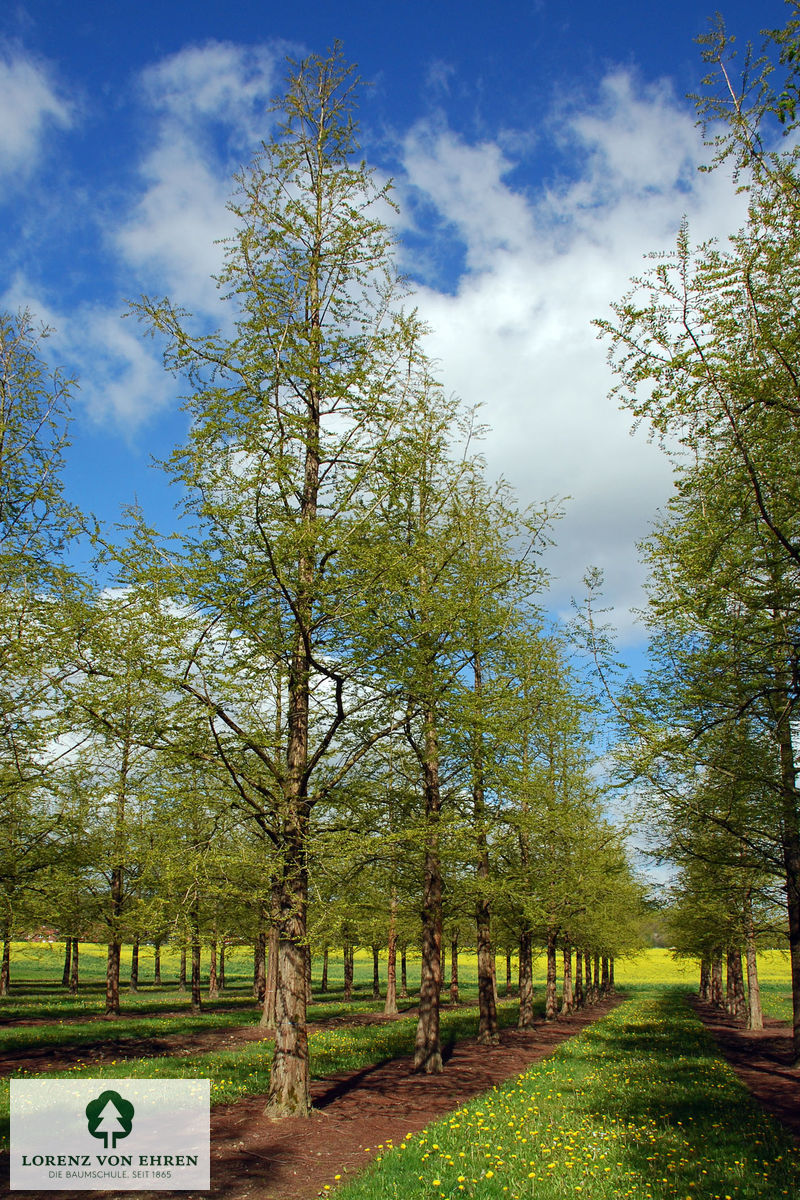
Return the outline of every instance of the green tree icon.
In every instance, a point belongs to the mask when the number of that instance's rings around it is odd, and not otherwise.
[[[131,1131],[135,1109],[133,1104],[121,1097],[116,1091],[106,1090],[88,1104],[85,1110],[90,1134],[95,1137],[104,1139],[104,1147],[114,1149],[118,1139],[127,1137]]]

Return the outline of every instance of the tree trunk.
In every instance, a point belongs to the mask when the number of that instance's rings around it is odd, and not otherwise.
[[[2,960],[0,964],[0,996],[7,996],[10,991],[10,969],[11,947],[11,919],[9,918],[4,922]]]
[[[308,1116],[311,1108],[307,1018],[306,966],[308,945],[306,935],[306,922],[308,883],[306,856],[307,822],[308,813],[304,803],[298,802],[289,812],[283,835],[285,849],[281,882],[275,1044],[266,1109],[267,1114],[273,1116]]]
[[[608,957],[604,955],[601,960],[601,993],[604,997],[608,994],[610,986],[609,967],[609,961]]]
[[[574,1000],[575,1008],[579,1009],[583,1007],[584,1003],[583,978],[583,958],[582,951],[576,947],[575,954],[575,979]]]
[[[459,975],[458,952],[458,944],[459,940],[458,929],[451,935],[451,968],[450,991],[450,1002],[456,1005],[459,1001]]]
[[[434,712],[429,708],[424,715],[423,785],[425,810],[425,831],[423,883],[421,968],[418,1021],[415,1040],[414,1071],[430,1074],[440,1073],[443,1068],[440,1039],[440,994],[442,979],[441,953],[442,933],[442,882],[439,852],[440,832],[439,827],[441,804],[439,781],[438,739]]]
[[[573,1011],[574,1007],[574,1003],[572,979],[572,968],[571,947],[569,943],[565,943],[563,950],[563,982],[561,1016],[569,1016]]]
[[[218,986],[220,993],[224,990],[226,985],[225,980],[225,969],[226,947],[225,936],[220,940],[219,957]]]
[[[800,1066],[800,819],[798,815],[798,793],[791,725],[793,709],[788,689],[781,689],[781,695],[773,695],[772,702],[776,720],[775,733],[779,748],[781,779],[781,834],[786,888],[793,1012],[793,1066]]]
[[[77,995],[79,984],[79,941],[77,937],[72,940],[72,956],[69,986],[71,994]]]
[[[310,943],[306,943],[304,948],[305,952],[304,960],[305,966],[305,990],[306,1006],[310,1005],[312,1001],[312,949]]]
[[[354,960],[354,949],[349,943],[345,943],[343,950],[344,990],[344,998],[345,1002],[351,1002],[353,994]]]
[[[711,977],[710,1000],[711,1004],[719,1008],[723,1007],[722,964],[722,951],[716,948],[712,953],[711,966]]]
[[[161,941],[157,939],[154,943],[154,987],[162,987],[161,968]]]
[[[323,957],[321,983],[321,990],[322,994],[326,994],[328,990],[328,976],[329,954],[329,949],[327,945],[323,948]]]
[[[107,1016],[120,1016],[120,970],[121,946],[118,941],[112,941],[108,943],[107,954],[106,991],[105,1010]]]
[[[608,972],[609,978],[609,993],[615,993],[615,960],[612,955],[609,959],[609,968]]]
[[[201,948],[199,928],[199,914],[195,911],[190,914],[191,926],[191,1011],[198,1014],[202,1008],[201,987]]]
[[[512,991],[512,955],[511,951],[507,949],[505,954],[506,962],[506,971],[505,994],[506,996],[510,996]]]
[[[530,931],[525,931],[520,935],[519,948],[519,1006],[518,1027],[524,1029],[530,1028],[534,1022],[533,1001],[532,953],[532,939]]]
[[[745,938],[747,977],[747,1028],[757,1030],[763,1029],[763,1016],[760,997],[760,989],[758,975],[756,942],[752,911],[750,890],[747,891],[745,906]]]
[[[64,966],[62,976],[62,986],[66,988],[69,983],[71,968],[71,956],[72,942],[71,938],[66,938],[65,943]]]
[[[379,969],[379,945],[372,944],[373,968],[372,993],[372,1000],[377,1000],[381,999]]]
[[[731,1015],[738,1019],[745,1017],[746,1005],[741,952],[739,947],[727,949],[727,976],[729,988],[730,1009]]]
[[[180,957],[179,980],[179,990],[185,993],[187,984],[187,953],[185,941],[181,948]]]
[[[593,959],[593,980],[592,985],[594,998],[596,1003],[600,999],[601,991],[601,957],[599,953],[595,953]]]
[[[545,1017],[549,1022],[557,1017],[557,975],[556,952],[556,933],[551,930],[547,936],[547,956],[546,979],[545,1008]]]
[[[217,944],[216,935],[211,940],[210,951],[208,994],[209,1000],[217,1000],[219,995],[219,990],[217,968]]]
[[[495,966],[491,935],[491,908],[489,899],[490,867],[486,826],[484,772],[482,748],[479,743],[473,753],[472,780],[473,819],[475,828],[477,857],[476,864],[477,897],[476,906],[479,1024],[477,1041],[481,1044],[496,1044],[499,1039]],[[480,654],[474,654],[474,695],[479,700],[482,689],[482,675]]]
[[[263,928],[259,930],[254,946],[253,977],[253,995],[258,1004],[263,1004],[266,988],[266,953],[267,935]]]
[[[592,1005],[596,1000],[593,991],[592,982],[591,959],[591,954],[589,950],[585,948],[584,953],[584,986],[585,1002]]]
[[[398,1014],[397,997],[397,974],[396,970],[397,950],[397,888],[392,884],[390,899],[387,963],[387,986],[385,1002],[383,1011],[385,1016],[394,1016]]]
[[[401,983],[400,998],[408,998],[407,975],[407,946],[404,942],[401,948]]]
[[[280,882],[274,878],[271,885],[270,902],[270,923],[268,939],[267,967],[261,1019],[259,1023],[261,1028],[271,1030],[275,1029],[277,999],[278,977],[280,902]]]
[[[479,1023],[478,1038],[479,1044],[496,1044],[499,1040],[496,1004],[494,967],[494,957],[491,940],[490,915],[490,907],[488,902],[479,896],[476,906],[478,976]],[[488,878],[488,854],[479,861],[479,871],[486,871],[482,878]]]
[[[701,958],[700,969],[699,998],[703,1003],[708,1003],[710,999],[711,960],[709,954],[703,954]]]
[[[140,943],[138,935],[134,939],[132,946],[129,990],[132,994],[138,992],[139,966],[139,959]]]

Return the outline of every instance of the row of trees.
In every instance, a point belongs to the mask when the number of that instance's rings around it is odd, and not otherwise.
[[[715,153],[712,168],[732,169],[748,200],[747,223],[725,244],[694,245],[684,224],[674,253],[662,256],[616,307],[614,320],[601,323],[619,379],[617,397],[660,438],[676,467],[676,493],[643,548],[651,573],[647,619],[652,629],[653,670],[639,686],[629,690],[619,709],[627,742],[620,761],[645,792],[657,848],[678,864],[676,939],[683,950],[718,962],[726,950],[740,963],[743,947],[754,969],[756,937],[788,926],[794,1006],[794,1053],[800,1062],[800,799],[797,778],[797,718],[800,699],[800,495],[797,466],[800,456],[800,180],[796,142],[800,27],[794,17],[784,30],[770,32],[761,59],[748,50],[736,74],[731,43],[720,20],[703,45],[709,72],[698,106]]]
[[[627,947],[639,892],[626,861],[621,834],[607,823],[592,756],[592,707],[570,667],[567,645],[544,627],[535,600],[543,578],[537,560],[555,514],[545,509],[520,512],[504,485],[489,486],[474,448],[475,420],[444,394],[421,347],[425,331],[406,298],[391,255],[391,193],[357,157],[354,116],[357,80],[338,51],[293,66],[276,135],[239,176],[231,207],[238,223],[220,276],[221,328],[210,333],[166,299],[143,298],[135,310],[187,388],[188,438],[165,466],[180,490],[178,528],[164,537],[132,509],[121,546],[91,533],[116,586],[99,592],[63,566],[65,546],[82,523],[63,501],[58,477],[68,385],[45,370],[28,318],[4,324],[3,428],[0,463],[4,643],[2,880],[8,945],[15,914],[43,912],[71,939],[103,920],[109,945],[107,1008],[119,1011],[119,957],[123,938],[189,936],[195,1002],[199,1002],[199,946],[226,936],[271,940],[265,1002],[276,1036],[268,1111],[308,1113],[307,978],[308,944],[387,944],[392,974],[398,939],[418,940],[422,958],[415,1066],[426,1073],[442,1070],[439,1024],[443,934],[478,944],[481,1039],[496,1039],[492,938],[514,939],[520,952],[523,1025],[531,1020],[531,948],[547,945],[554,988],[556,947],[609,957]]]

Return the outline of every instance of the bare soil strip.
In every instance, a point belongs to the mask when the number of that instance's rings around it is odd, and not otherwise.
[[[725,1012],[693,998],[692,1006],[716,1041],[722,1053],[745,1085],[766,1111],[779,1120],[799,1142],[800,1140],[800,1068],[792,1067],[791,1027],[786,1022],[764,1017],[764,1029],[760,1031],[748,1030]]]

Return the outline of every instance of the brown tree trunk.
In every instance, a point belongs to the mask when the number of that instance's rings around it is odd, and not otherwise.
[[[187,951],[185,943],[181,947],[180,956],[179,979],[179,990],[185,993],[187,985]]]
[[[224,935],[220,942],[219,955],[218,986],[221,993],[226,987],[225,977],[226,942]]]
[[[590,950],[584,949],[584,984],[585,1004],[591,1004],[595,1003],[596,999],[593,992],[592,981],[591,958]]]
[[[321,977],[321,991],[323,995],[328,992],[328,976],[329,954],[329,949],[327,945],[323,949],[322,975]]]
[[[79,984],[79,941],[77,937],[72,940],[72,947],[71,964],[69,986],[71,994],[77,995]]]
[[[311,1108],[307,1018],[307,957],[306,920],[308,885],[306,860],[307,812],[301,803],[295,811],[296,821],[291,814],[284,830],[285,851],[280,896],[280,932],[278,958],[278,986],[277,990],[275,1044],[266,1112],[270,1116],[308,1116]]]
[[[191,927],[191,1011],[198,1014],[202,1008],[201,985],[201,948],[199,926],[199,914],[194,910],[190,915]]]
[[[763,1015],[760,997],[760,990],[758,974],[756,940],[752,912],[750,892],[747,892],[745,907],[745,938],[747,977],[747,1028],[755,1030],[763,1029]]]
[[[429,708],[424,715],[424,752],[422,765],[425,812],[425,828],[422,917],[422,934],[419,1005],[414,1055],[414,1070],[428,1074],[439,1074],[443,1068],[440,1039],[440,995],[442,979],[441,951],[442,935],[442,883],[439,846],[441,801],[439,779],[438,739],[434,712]]]
[[[615,960],[612,955],[609,959],[609,967],[608,971],[609,981],[609,993],[615,993]]]
[[[269,929],[266,974],[262,1013],[259,1024],[262,1029],[275,1029],[278,980],[279,932],[280,908],[280,885],[278,879],[273,879],[271,886],[270,901],[270,924]]]
[[[253,995],[257,1003],[263,1004],[266,988],[266,963],[267,941],[266,931],[261,927],[254,943],[253,976]]]
[[[595,953],[593,959],[593,979],[592,986],[594,998],[596,1003],[600,998],[601,992],[601,957],[599,953]]]
[[[505,993],[506,996],[510,996],[512,991],[512,954],[510,950],[506,949],[505,957],[506,961],[506,970]]]
[[[525,931],[520,935],[519,948],[519,1006],[518,1027],[522,1029],[530,1028],[534,1022],[533,999],[532,954],[532,939],[530,931]]]
[[[409,994],[407,984],[407,946],[404,942],[401,947],[401,983],[400,998],[408,998]]]
[[[344,990],[344,998],[345,1002],[351,1002],[353,994],[354,960],[354,949],[349,943],[345,943],[343,950]]]
[[[64,963],[62,977],[62,986],[67,987],[70,979],[71,965],[71,959],[72,939],[68,937],[65,941],[65,946]]]
[[[120,970],[121,946],[118,941],[112,941],[108,943],[107,954],[106,989],[105,1010],[107,1016],[120,1016]]]
[[[574,1000],[575,1008],[579,1009],[583,1007],[584,1003],[583,978],[583,958],[582,951],[578,948],[575,949],[575,977]]]
[[[708,1003],[710,999],[711,967],[711,960],[709,954],[703,954],[701,958],[700,969],[699,998],[701,1002]]]
[[[572,968],[571,947],[569,943],[565,943],[563,950],[563,982],[561,1016],[569,1016],[573,1012],[574,1006],[574,1001],[572,979]]]
[[[372,991],[372,999],[375,1000],[381,999],[379,969],[379,946],[372,944],[373,968]]]
[[[740,1019],[745,1016],[746,1006],[741,951],[736,947],[727,949],[727,975],[729,987],[730,1011],[735,1018]]]
[[[394,1016],[398,1014],[397,997],[397,973],[396,969],[397,957],[397,888],[392,884],[390,899],[387,962],[387,986],[385,1002],[383,1011],[385,1016]]]
[[[556,1019],[557,1014],[557,975],[556,952],[556,933],[550,929],[547,936],[547,955],[546,978],[545,1009],[545,1017],[548,1021]]]
[[[139,958],[140,944],[138,934],[134,939],[132,946],[129,990],[132,994],[138,992],[139,968]]]
[[[607,956],[602,956],[601,963],[601,982],[600,987],[601,993],[604,997],[608,994],[610,986],[609,967],[609,960]]]
[[[711,1004],[719,1008],[723,1007],[722,955],[721,950],[716,949],[712,952],[711,965],[711,977],[710,1000]]]
[[[216,935],[211,940],[210,951],[208,994],[209,1000],[214,1000],[218,998],[219,994],[219,990],[217,970],[217,944]]]
[[[161,968],[161,941],[157,939],[154,943],[154,987],[162,987]]]
[[[772,701],[776,722],[775,734],[779,749],[781,780],[781,833],[786,889],[793,1013],[793,1066],[800,1066],[800,816],[798,812],[798,792],[791,724],[793,711],[788,688],[783,688],[780,695],[773,694]]]
[[[10,990],[10,971],[12,920],[9,915],[4,922],[3,933],[3,941],[2,960],[0,963],[0,996],[5,996],[9,994]]]
[[[491,908],[489,898],[490,868],[486,822],[483,753],[477,733],[472,766],[472,785],[473,817],[477,848],[476,871],[477,890],[476,911],[479,1021],[478,1040],[479,1044],[496,1044],[499,1040],[495,963],[491,937]],[[480,655],[475,653],[473,662],[474,680],[474,693],[478,702],[482,691],[482,672]]]
[[[450,1002],[456,1005],[459,1001],[459,981],[458,944],[459,940],[458,929],[451,935],[451,956]]]

